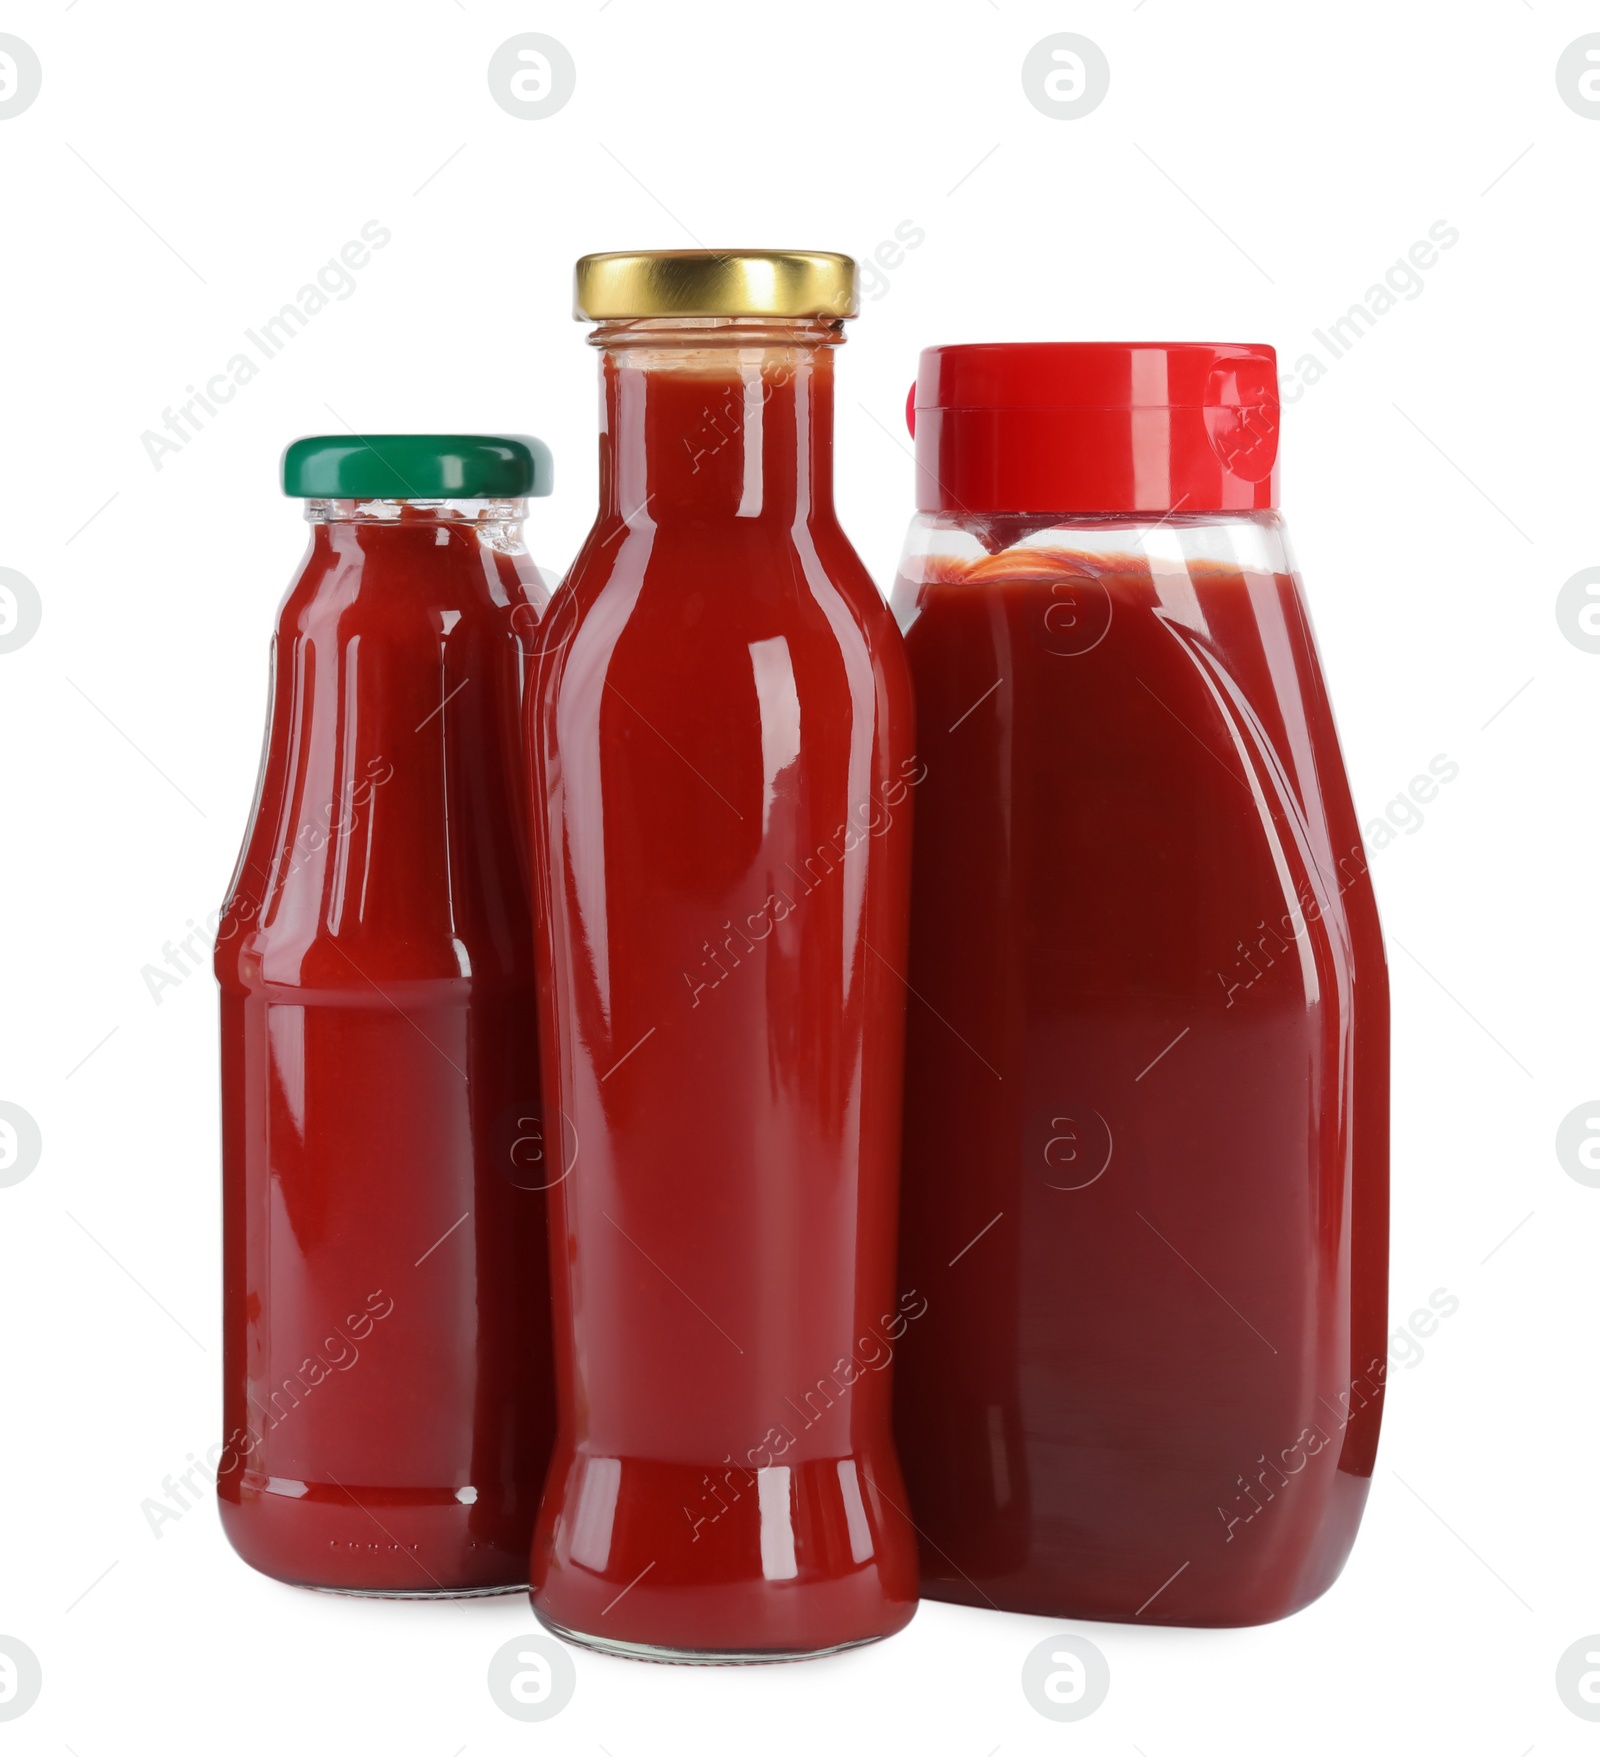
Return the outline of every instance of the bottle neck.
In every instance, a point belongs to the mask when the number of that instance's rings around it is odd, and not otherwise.
[[[793,524],[832,515],[833,400],[832,349],[842,338],[842,323],[830,320],[677,319],[601,325],[593,339],[602,352],[602,410],[600,444],[601,518],[626,524],[734,518]]]
[[[313,525],[347,525],[365,527],[409,527],[469,526],[482,529],[521,524],[526,515],[527,501],[521,497],[438,499],[374,498],[353,499],[307,498],[304,517]]]
[[[465,552],[486,550],[510,557],[526,556],[522,527],[528,502],[519,496],[488,499],[307,499],[304,515],[311,527],[312,554],[329,553],[357,560],[376,554],[424,557],[454,547]]]

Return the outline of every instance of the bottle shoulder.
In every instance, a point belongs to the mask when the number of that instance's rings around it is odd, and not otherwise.
[[[595,619],[634,638],[644,628],[664,639],[761,638],[761,632],[833,632],[835,638],[894,643],[885,598],[841,526],[828,520],[794,526],[776,521],[728,519],[594,527],[550,608],[562,628],[551,630],[556,646],[576,627]]]
[[[219,938],[219,964],[243,951],[299,982],[308,959],[358,980],[360,971],[453,980],[518,969],[525,959],[527,858],[521,717],[524,653],[503,617],[482,640],[455,630],[418,652],[367,639],[279,641],[261,776],[222,923],[239,942],[226,954]]]
[[[521,629],[531,608],[535,617],[549,597],[537,569],[521,543],[508,544],[470,526],[441,525],[420,529],[357,528],[331,535],[327,527],[318,527],[278,610],[279,639],[334,631],[423,636],[475,624],[493,632],[508,621]]]
[[[1105,579],[1154,571],[1163,575],[1217,573],[1291,575],[1296,571],[1282,515],[1272,512],[1141,515],[1022,513],[915,513],[909,524],[889,601],[901,629],[907,632],[921,610],[930,587],[1046,576],[1054,568]]]

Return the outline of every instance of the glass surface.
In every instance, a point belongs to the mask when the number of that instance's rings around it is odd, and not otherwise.
[[[272,700],[259,794],[219,932],[214,964],[222,989],[226,1448],[218,1475],[222,1521],[237,1551],[256,1568],[296,1584],[402,1596],[455,1595],[524,1585],[532,1523],[553,1429],[543,1185],[549,1181],[534,1071],[537,1056],[519,711],[526,645],[545,595],[520,544],[520,503],[414,503],[311,502],[311,550],[282,607],[274,649]]]
[[[867,1640],[903,1626],[915,1608],[915,1554],[890,1432],[888,1362],[918,1303],[895,1288],[894,1255],[912,757],[910,691],[899,632],[832,512],[832,325],[684,321],[604,328],[601,511],[541,630],[531,705],[545,1090],[576,1156],[551,1205],[560,1429],[531,1564],[536,1610],[549,1625],[612,1651],[712,1658],[787,1657]]]

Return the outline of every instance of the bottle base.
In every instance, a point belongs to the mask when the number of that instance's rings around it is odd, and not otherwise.
[[[250,1473],[219,1479],[218,1508],[225,1534],[239,1558],[261,1573],[291,1586],[343,1596],[406,1600],[432,1600],[497,1596],[527,1590],[534,1493],[520,1488],[464,1503],[455,1489],[420,1489],[362,1485],[353,1491],[340,1484],[296,1481],[287,1490],[282,1480]]]
[[[902,1490],[893,1454],[888,1450],[741,1470],[672,1460],[573,1453],[552,1463],[531,1555],[532,1607],[542,1623],[566,1639],[599,1651],[665,1663],[760,1664],[814,1657],[892,1635],[912,1619],[917,1605],[915,1535],[898,1508]]]
[[[363,1599],[405,1601],[428,1601],[474,1599],[513,1595],[528,1592],[527,1584],[502,1584],[461,1587],[444,1587],[428,1589],[401,1589],[367,1588],[295,1582],[290,1582],[307,1590],[338,1596]]]
[[[974,1543],[972,1523],[963,1533],[951,1518],[922,1515],[926,1546],[921,1553],[920,1592],[928,1600],[1066,1620],[1187,1628],[1231,1629],[1266,1626],[1299,1613],[1323,1596],[1338,1581],[1352,1550],[1370,1488],[1370,1478],[1337,1468],[1318,1485],[1307,1470],[1295,1482],[1320,1490],[1320,1499],[1303,1501],[1294,1521],[1281,1509],[1275,1526],[1268,1520],[1214,1546],[1209,1554],[1175,1527],[1159,1549],[1137,1530],[1134,1503],[1117,1510],[1117,1523],[1104,1522],[1092,1545],[1080,1536],[1072,1545],[1043,1526],[1015,1524],[999,1542],[991,1525],[986,1543]],[[1147,1529],[1171,1513],[1171,1505],[1150,1499],[1142,1505]],[[1253,1536],[1272,1541],[1248,1548]]]
[[[822,1658],[872,1644],[885,1638],[875,1634],[815,1649],[702,1651],[644,1644],[594,1635],[566,1627],[540,1612],[535,1602],[535,1616],[543,1626],[566,1642],[615,1657],[661,1664],[695,1666],[779,1664]]]

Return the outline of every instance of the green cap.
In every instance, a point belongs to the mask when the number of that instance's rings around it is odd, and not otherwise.
[[[493,499],[548,495],[552,489],[551,452],[539,439],[523,435],[400,434],[345,435],[301,437],[287,446],[282,463],[283,491],[289,497],[343,499]]]

